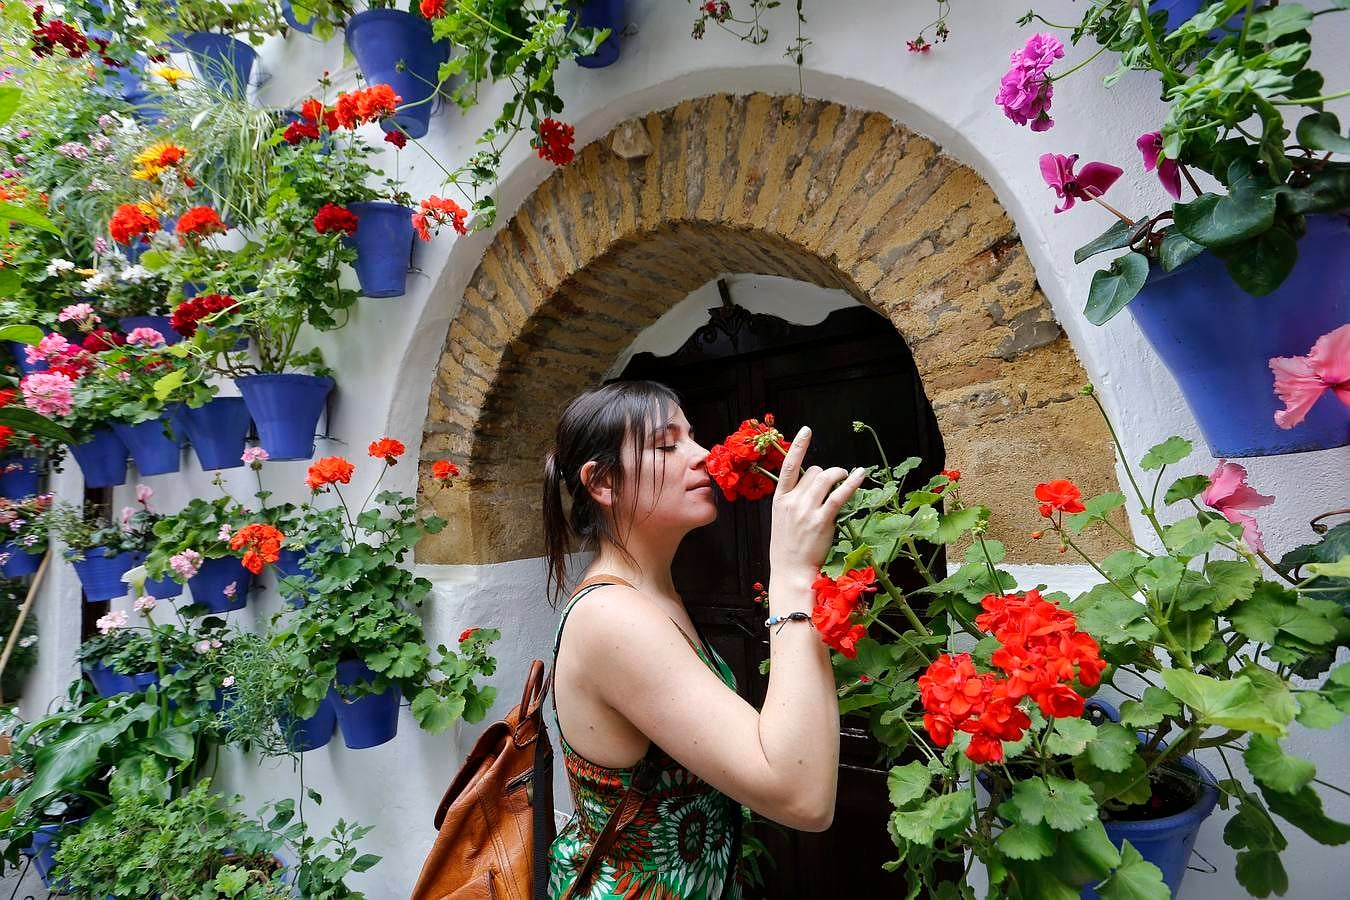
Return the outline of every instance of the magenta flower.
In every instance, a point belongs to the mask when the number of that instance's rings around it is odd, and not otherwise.
[[[25,347],[25,354],[27,362],[31,365],[45,360],[52,361],[53,356],[61,356],[70,351],[70,343],[64,336],[58,333],[49,333],[43,337],[36,346],[29,345]]]
[[[1350,406],[1350,324],[1345,324],[1319,338],[1306,356],[1271,358],[1268,364],[1274,376],[1274,391],[1285,404],[1285,409],[1274,412],[1274,420],[1279,427],[1289,429],[1299,424],[1326,391],[1330,390],[1343,405]]]
[[[73,405],[72,387],[74,383],[71,378],[63,373],[35,373],[24,377],[20,383],[20,387],[26,406],[41,415],[49,417],[64,417],[71,412]]]
[[[99,324],[100,318],[95,312],[92,306],[87,303],[70,304],[60,310],[57,317],[59,322],[72,322],[78,325],[88,324],[91,326]]]
[[[1055,60],[1064,57],[1064,45],[1050,33],[1033,34],[1023,48],[1010,54],[1011,67],[1002,78],[995,100],[1003,109],[1007,117],[1019,125],[1029,125],[1033,131],[1044,132],[1054,125],[1049,113],[1053,92],[1052,80],[1046,72]]]
[[[1247,484],[1247,471],[1243,466],[1221,459],[1210,477],[1210,485],[1202,494],[1202,502],[1218,511],[1230,522],[1241,525],[1243,530],[1243,540],[1249,547],[1261,553],[1264,549],[1262,536],[1254,516],[1247,514],[1246,511],[1268,506],[1274,502],[1274,497],[1259,494]]]
[[[1180,199],[1181,191],[1180,170],[1177,161],[1163,157],[1163,143],[1161,133],[1156,131],[1140,135],[1135,144],[1142,154],[1145,172],[1157,170],[1158,177],[1165,190],[1175,199]]]
[[[148,327],[137,327],[127,334],[127,344],[149,348],[165,344],[165,338],[158,330]]]
[[[1058,154],[1045,154],[1040,157],[1040,167],[1043,178],[1063,202],[1063,206],[1057,206],[1055,212],[1060,213],[1072,208],[1076,200],[1088,201],[1094,197],[1103,196],[1122,174],[1122,169],[1113,165],[1100,162],[1089,162],[1075,175],[1074,168],[1079,158],[1077,154],[1066,156]]]

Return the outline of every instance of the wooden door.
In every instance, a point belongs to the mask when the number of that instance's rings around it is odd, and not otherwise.
[[[944,466],[943,443],[908,349],[887,319],[862,306],[838,310],[817,326],[798,326],[772,316],[753,314],[732,304],[723,288],[724,303],[678,352],[662,358],[639,353],[620,377],[654,379],[675,388],[695,433],[707,447],[733,431],[741,420],[771,412],[789,438],[803,423],[811,426],[814,435],[806,465],[847,466],[878,464],[878,451],[870,435],[855,433],[850,423],[861,419],[876,429],[891,465],[909,456],[920,456],[924,463],[906,484],[921,485]],[[842,723],[838,799],[834,824],[826,833],[808,834],[762,825],[755,833],[768,844],[772,860],[762,897],[813,898],[899,892],[904,882],[879,867],[896,856],[886,828],[889,805],[880,751],[861,720]],[[722,504],[717,522],[690,534],[675,558],[672,574],[697,628],[734,669],[742,696],[759,708],[768,683],[758,666],[768,653],[763,609],[753,603],[753,582],[768,582],[769,502]],[[913,584],[915,573],[893,571],[896,582]]]

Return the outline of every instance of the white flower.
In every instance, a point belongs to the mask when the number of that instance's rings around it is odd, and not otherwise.
[[[221,683],[221,688],[227,688],[232,687],[235,683],[235,677],[231,675],[224,678]]]
[[[124,627],[128,624],[128,616],[126,612],[122,610],[118,610],[108,613],[98,619],[96,623],[97,628],[101,634],[106,635],[114,631]]]
[[[25,649],[35,645],[38,641],[37,635],[29,635],[24,637],[18,642],[18,646]]]
[[[71,271],[77,267],[74,262],[61,258],[55,258],[49,264],[46,269],[46,277],[53,277],[65,272]]]
[[[156,604],[155,598],[149,596],[145,596],[137,599],[133,604],[135,611],[144,613],[153,610]]]
[[[145,565],[140,565],[132,568],[122,575],[121,580],[132,587],[134,591],[137,595],[143,593],[145,583],[147,576],[147,571]],[[139,605],[140,601],[137,601],[137,611],[142,610]]]
[[[217,536],[219,540],[228,541],[232,536],[232,528],[227,524],[222,524],[219,528]]]
[[[138,284],[153,276],[153,272],[138,264],[124,268],[119,274],[119,279],[124,282]]]
[[[84,280],[81,284],[81,290],[88,292],[94,292],[101,291],[111,283],[111,278],[107,273],[99,272],[94,275]]]
[[[211,645],[210,641],[204,639],[199,641],[193,645],[194,651],[199,654],[207,653],[211,649]]]

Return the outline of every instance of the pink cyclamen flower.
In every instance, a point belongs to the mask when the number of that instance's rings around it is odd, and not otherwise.
[[[49,361],[52,356],[60,357],[68,353],[71,346],[69,341],[62,335],[58,333],[51,333],[44,336],[36,346],[31,345],[25,346],[25,354],[28,364],[32,365],[42,361]]]
[[[156,604],[155,597],[145,596],[136,600],[133,605],[135,611],[144,613],[153,610]]]
[[[223,588],[223,595],[227,598],[232,599],[235,597],[237,590],[237,582],[231,582]]]
[[[164,337],[158,330],[148,327],[137,327],[127,334],[127,343],[132,345],[141,346],[148,348],[163,345],[165,341]]]
[[[135,492],[137,502],[143,505],[147,505],[154,493],[153,489],[149,485],[137,484]]]
[[[1181,177],[1178,162],[1163,156],[1163,144],[1161,132],[1155,131],[1140,135],[1136,142],[1137,147],[1142,155],[1145,172],[1157,170],[1158,177],[1165,190],[1175,199],[1181,199]]]
[[[169,566],[182,581],[186,581],[196,575],[203,561],[201,554],[191,549],[187,549],[170,557]]]
[[[127,506],[122,508],[120,516],[120,522],[121,526],[124,531],[128,529],[132,516],[135,514],[136,510],[132,507]]]
[[[1210,485],[1202,494],[1202,502],[1218,511],[1230,522],[1241,525],[1243,530],[1243,541],[1255,551],[1264,552],[1263,539],[1255,518],[1245,512],[1273,504],[1275,497],[1260,494],[1247,484],[1247,470],[1242,465],[1221,460],[1210,477]]]
[[[210,641],[204,639],[194,644],[193,648],[196,653],[201,654],[207,653],[211,648]]]
[[[270,457],[266,450],[260,447],[249,447],[244,450],[241,456],[243,462],[251,467],[260,468],[262,463],[268,460]]]
[[[1076,200],[1088,201],[1095,197],[1104,195],[1122,174],[1122,169],[1110,164],[1099,162],[1088,162],[1078,174],[1073,171],[1079,157],[1075,154],[1070,156],[1048,153],[1040,156],[1040,167],[1043,178],[1064,203],[1056,207],[1055,212],[1060,213],[1072,208]]]
[[[96,621],[96,626],[101,634],[106,635],[114,631],[124,627],[128,624],[128,616],[126,612],[122,610],[118,610],[105,614]]]
[[[72,379],[63,373],[35,373],[24,377],[19,384],[27,407],[43,416],[52,417],[63,417],[70,414],[73,407],[72,387],[74,383]]]
[[[1048,74],[1049,67],[1066,52],[1060,40],[1048,33],[1031,35],[1023,48],[1010,54],[1011,67],[1002,78],[995,100],[1002,108],[1009,119],[1020,125],[1029,125],[1033,131],[1044,132],[1054,125],[1049,113],[1053,92],[1052,80]]]
[[[210,644],[212,649],[220,649],[223,645],[222,640],[212,638]]]
[[[1299,424],[1326,391],[1330,390],[1342,404],[1350,406],[1350,323],[1319,337],[1307,355],[1299,357],[1277,357],[1269,360],[1269,366],[1274,376],[1274,391],[1285,404],[1285,409],[1274,412],[1274,420],[1279,427],[1289,429]]]
[[[221,683],[221,688],[229,688],[234,686],[236,680],[234,676],[230,675],[224,678]]]
[[[66,306],[58,312],[58,322],[73,322],[79,325],[86,324],[97,325],[101,320],[89,303],[79,303]]]

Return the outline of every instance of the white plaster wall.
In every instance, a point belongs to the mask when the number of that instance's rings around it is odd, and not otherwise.
[[[1134,76],[1106,93],[1098,86],[1108,67],[1100,59],[1057,89],[1055,129],[1040,136],[1011,125],[991,101],[1010,52],[1028,34],[1014,24],[1025,3],[960,0],[952,4],[952,39],[924,57],[905,53],[903,42],[931,19],[934,5],[926,0],[853,0],[843,3],[807,3],[809,47],[803,87],[808,95],[879,111],[929,136],[988,180],[1016,222],[1044,289],[1086,369],[1116,417],[1131,459],[1174,432],[1203,444],[1178,390],[1127,316],[1095,329],[1079,313],[1092,270],[1072,265],[1072,249],[1108,224],[1105,212],[1089,207],[1054,217],[1052,195],[1039,179],[1037,156],[1052,151],[1116,162],[1127,170],[1111,199],[1125,210],[1143,210],[1162,199],[1155,181],[1137,165],[1134,137],[1157,126],[1162,110],[1154,83]],[[313,338],[339,373],[329,432],[317,452],[363,459],[366,442],[386,434],[402,439],[416,452],[436,362],[461,295],[492,233],[456,239],[448,234],[418,248],[407,297],[359,301],[347,330]],[[714,31],[699,43],[689,37],[694,7],[669,0],[629,0],[632,27],[618,65],[598,72],[569,67],[558,78],[580,146],[598,138],[624,119],[711,92],[796,92],[798,72],[781,57],[791,26],[790,4],[768,20],[774,34],[763,47],[744,45]],[[419,733],[405,713],[399,738],[380,749],[350,752],[336,745],[304,755],[304,780],[326,798],[311,820],[322,825],[341,816],[377,826],[366,843],[386,860],[357,882],[374,898],[405,897],[432,836],[430,821],[437,800],[480,727],[458,726],[438,738]],[[556,614],[544,601],[542,563],[529,560],[484,567],[418,567],[437,584],[426,614],[431,642],[448,641],[468,625],[498,625],[506,635],[499,647],[500,712],[517,697],[529,658],[548,655]],[[1259,515],[1270,547],[1277,550],[1308,538],[1306,520],[1321,510],[1350,504],[1350,449],[1246,461],[1256,487],[1280,499]],[[291,106],[310,94],[320,72],[331,71],[339,89],[355,81],[339,40],[324,44],[295,34],[264,46],[261,66],[270,78],[255,92],[259,103]],[[39,605],[42,659],[24,704],[31,715],[64,691],[79,623],[73,572],[61,566],[45,584]],[[466,115],[453,108],[437,114],[422,145],[448,168],[465,159],[502,100],[503,92],[485,89],[480,106]],[[1341,898],[1332,849],[1317,847],[1290,829],[1291,848],[1285,855],[1295,898]],[[255,801],[300,794],[294,772],[229,756],[222,765],[223,781]],[[499,196],[502,224],[550,170],[521,139],[506,153]],[[1199,847],[1221,869],[1218,876],[1191,875],[1184,893],[1193,900],[1240,896],[1220,834],[1223,812],[1203,831]],[[1321,21],[1316,59],[1333,87],[1350,82],[1350,58],[1334,50],[1350,42],[1350,22],[1342,15]],[[163,510],[216,489],[190,458],[181,475],[147,478]],[[1333,781],[1345,767],[1344,727],[1330,733],[1296,734],[1293,747],[1309,755]],[[415,197],[438,192],[437,168],[410,146],[399,164]],[[794,289],[760,284],[734,293],[742,304],[772,312],[806,297]],[[304,463],[270,464],[265,474],[278,500],[301,498]],[[1086,580],[1078,568],[1030,567],[1018,577],[1076,591]],[[1052,21],[1068,21],[1081,10],[1081,0],[1047,0],[1036,8]],[[643,334],[652,347],[678,345],[678,315]],[[235,616],[248,623],[269,615],[278,602],[270,590]],[[390,486],[412,491],[416,467],[410,459],[391,473]],[[224,480],[239,497],[252,494],[251,472],[234,469]],[[63,496],[78,497],[79,475],[73,464],[57,485]],[[376,467],[362,466],[351,494],[363,497]],[[1199,449],[1186,468],[1207,472],[1214,462]],[[1350,819],[1350,803],[1338,796],[1329,805],[1331,815]],[[688,302],[688,310],[716,303],[716,291]],[[1086,49],[1071,50],[1066,65],[1086,57]],[[1345,121],[1350,104],[1331,104]],[[559,806],[568,804],[559,780]]]

